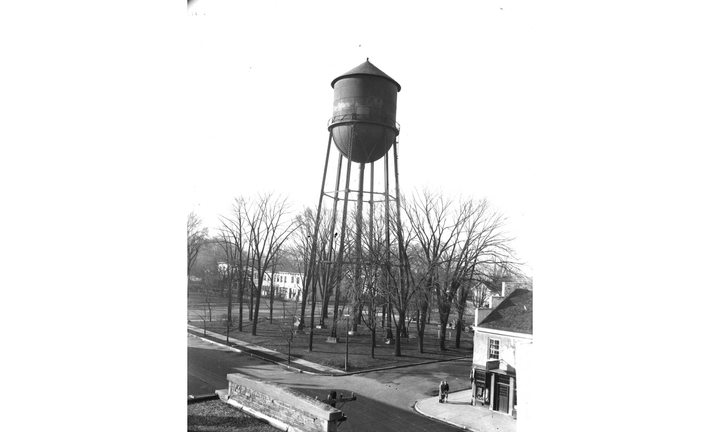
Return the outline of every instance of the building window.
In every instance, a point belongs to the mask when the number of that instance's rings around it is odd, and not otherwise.
[[[499,343],[500,343],[499,339],[494,339],[490,338],[489,340],[488,347],[488,359],[492,360],[493,359],[499,359]]]

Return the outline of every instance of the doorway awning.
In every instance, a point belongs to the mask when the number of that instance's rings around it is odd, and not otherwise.
[[[489,373],[495,373],[501,375],[516,376],[516,370],[513,366],[509,364],[504,360],[500,359],[501,360],[491,360],[486,362],[486,371]]]

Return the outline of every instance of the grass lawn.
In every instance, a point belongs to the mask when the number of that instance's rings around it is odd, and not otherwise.
[[[409,330],[409,338],[401,338],[401,356],[396,358],[394,343],[385,345],[385,335],[383,330],[379,328],[375,336],[376,343],[374,357],[371,357],[371,331],[363,325],[359,325],[357,333],[346,338],[344,322],[339,325],[337,343],[327,342],[331,332],[329,328],[314,330],[312,351],[308,351],[310,338],[309,319],[304,334],[294,334],[290,356],[343,370],[345,365],[346,339],[349,341],[347,346],[349,363],[348,371],[356,371],[403,365],[408,365],[430,361],[472,356],[473,346],[473,333],[461,331],[460,348],[455,347],[456,330],[448,329],[446,335],[445,350],[440,352],[437,323],[426,324],[423,353],[419,352],[416,323],[412,323]],[[258,324],[256,336],[252,335],[252,323],[244,319],[242,332],[238,332],[238,323],[234,322],[230,337],[280,352],[286,358],[288,350],[288,341],[292,320],[291,316],[284,319],[280,310],[280,318],[274,318],[272,323],[261,316]],[[218,314],[211,322],[206,322],[207,330],[226,335],[226,327]],[[203,328],[203,322],[192,322],[198,328]],[[331,323],[331,318],[325,321]]]

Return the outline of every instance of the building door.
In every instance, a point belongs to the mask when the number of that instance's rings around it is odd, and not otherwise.
[[[498,383],[497,388],[497,406],[496,410],[500,412],[508,413],[509,401],[509,385],[501,383]]]

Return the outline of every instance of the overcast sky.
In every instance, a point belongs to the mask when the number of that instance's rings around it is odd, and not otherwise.
[[[525,10],[502,1],[468,2],[437,8],[409,8],[401,2],[282,2],[236,2],[197,0],[189,6],[187,61],[191,79],[185,88],[194,110],[191,130],[192,154],[186,155],[197,161],[197,171],[187,179],[187,209],[196,211],[207,225],[214,226],[220,213],[227,213],[235,197],[271,190],[288,195],[297,208],[317,205],[333,99],[331,80],[368,60],[402,85],[398,100],[400,186],[403,193],[426,187],[450,194],[488,199],[493,207],[508,217],[507,229],[520,260],[528,263],[527,273],[532,274],[532,165],[539,145],[526,100],[534,82],[532,73],[535,54],[532,23],[527,19]]]

